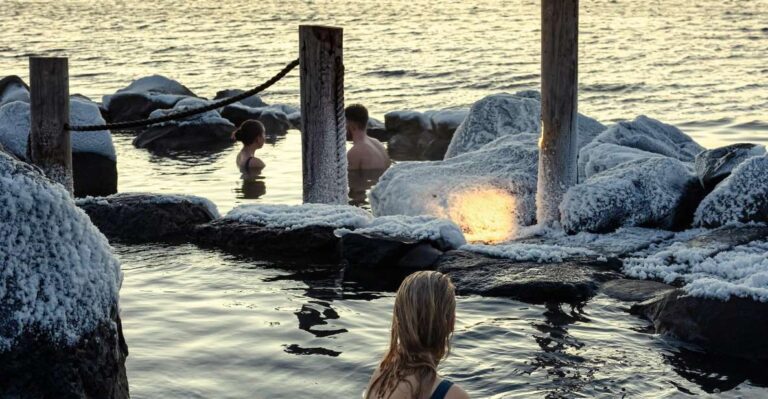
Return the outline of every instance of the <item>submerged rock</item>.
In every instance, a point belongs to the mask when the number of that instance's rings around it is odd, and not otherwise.
[[[595,175],[583,183],[572,187],[566,193],[560,206],[561,222],[564,229],[569,232],[577,232],[584,231],[602,233],[611,231],[622,226],[650,226],[666,229],[673,228],[686,189],[694,178],[688,166],[675,159],[666,157],[641,159],[624,163]]]
[[[21,398],[84,397],[128,398],[128,388],[125,370],[127,351],[118,313],[118,293],[122,278],[119,262],[113,254],[107,240],[75,205],[66,189],[43,176],[34,168],[0,152],[0,192],[3,220],[0,226],[2,270],[0,276],[0,397]]]
[[[768,156],[757,156],[748,159],[737,166],[728,177],[719,184],[699,205],[696,211],[694,223],[699,226],[710,227],[715,227],[735,222],[768,222]]]
[[[474,294],[507,297],[530,303],[568,303],[575,304],[584,302],[596,294],[602,282],[621,277],[618,273],[611,270],[607,265],[596,262],[586,262],[568,261],[552,264],[515,261],[491,257],[466,251],[449,251],[438,262],[437,270],[449,274],[459,293],[463,295]]]
[[[177,103],[183,99],[191,97],[197,97],[194,93],[183,85],[176,81],[160,75],[152,75],[135,80],[125,88],[118,90],[115,94],[102,97],[102,104],[107,111],[109,122],[118,122],[136,120],[147,118],[154,110],[171,108]]]
[[[765,146],[761,145],[745,143],[739,143],[701,152],[695,158],[695,168],[702,186],[710,190],[712,189],[720,182],[730,175],[733,169],[747,159],[753,156],[764,155],[766,152]]]
[[[205,148],[210,145],[220,143],[228,143],[232,140],[231,136],[236,127],[229,121],[223,118],[217,111],[213,110],[186,118],[149,126],[134,139],[133,144],[138,148],[145,148],[155,150],[172,150]],[[206,101],[193,98],[187,98],[180,101],[171,109],[154,110],[149,116],[153,118],[207,105]]]
[[[186,239],[195,226],[209,222],[219,216],[216,207],[209,201],[200,197],[180,195],[168,195],[144,193],[122,193],[104,197],[93,197],[77,200],[77,205],[87,213],[91,220],[110,240],[126,242],[151,242],[174,241]]]
[[[715,299],[693,297],[680,290],[675,290],[633,306],[630,312],[644,317],[651,321],[656,332],[672,334],[683,340],[697,345],[709,352],[749,359],[768,360],[768,342],[765,338],[768,334],[768,302],[759,302],[749,299],[732,297],[726,301]]]

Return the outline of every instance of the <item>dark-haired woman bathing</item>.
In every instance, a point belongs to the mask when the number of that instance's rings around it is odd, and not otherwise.
[[[260,122],[256,120],[246,120],[240,126],[232,135],[233,139],[242,142],[243,147],[237,156],[236,161],[237,165],[241,172],[246,174],[257,173],[262,170],[265,166],[264,162],[255,156],[255,151],[263,147],[266,139],[264,125]]]

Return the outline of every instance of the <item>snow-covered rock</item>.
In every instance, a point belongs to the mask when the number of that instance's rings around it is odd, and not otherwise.
[[[431,129],[431,122],[428,116],[423,113],[416,111],[402,110],[404,111],[392,111],[385,114],[385,128],[393,135],[408,135],[417,136]]]
[[[354,233],[412,241],[423,241],[434,242],[438,248],[442,250],[457,249],[467,243],[461,230],[456,224],[446,219],[441,219],[429,216],[416,216],[394,215],[392,216],[384,216],[376,218],[366,225],[355,229]],[[335,231],[336,235],[343,236],[354,231],[347,229],[340,229]]]
[[[468,114],[454,134],[445,156],[446,159],[478,148],[502,136],[511,134],[526,133],[540,134],[541,128],[541,111],[540,96],[538,92],[531,90],[526,90],[514,94],[502,93],[487,96],[473,104]],[[579,136],[579,148],[583,147],[607,127],[593,119],[578,113],[577,119]]]
[[[745,143],[738,143],[710,150],[703,151],[696,156],[695,161],[695,168],[702,186],[710,190],[714,188],[717,184],[730,175],[733,169],[745,160],[751,157],[766,154],[766,149],[764,145]]]
[[[220,115],[218,111],[214,110],[186,118],[152,125],[142,132],[134,139],[133,144],[138,148],[147,148],[155,150],[198,148],[217,143],[231,143],[231,136],[236,126]],[[161,117],[166,115],[200,107],[209,103],[205,100],[188,97],[177,102],[172,109],[159,109],[152,112],[149,116],[150,118]]]
[[[90,195],[107,195],[117,192],[117,178],[116,155],[111,133],[107,130],[88,132],[71,131],[72,157],[75,196],[80,197]],[[20,159],[27,160],[27,148],[30,126],[30,107],[29,102],[15,101],[0,106],[0,143],[11,153]],[[70,124],[79,125],[101,124],[105,123],[97,104],[82,96],[74,95],[70,97]]]
[[[635,160],[624,163],[595,175],[585,182],[569,189],[560,205],[561,223],[565,230],[571,232],[587,231],[592,232],[607,232],[622,226],[651,226],[659,228],[671,228],[675,222],[679,207],[689,185],[695,177],[687,165],[673,158],[660,157]]]
[[[118,122],[142,119],[147,118],[154,110],[171,108],[179,101],[188,97],[197,97],[194,93],[183,85],[176,81],[160,75],[152,75],[135,80],[125,88],[118,90],[115,94],[104,96],[102,100],[103,107],[107,110],[110,122]]]
[[[250,204],[236,207],[223,218],[198,226],[194,230],[194,241],[200,245],[213,247],[260,258],[301,259],[316,263],[329,262],[336,263],[339,259],[338,238],[333,231],[341,228],[352,229],[368,224],[374,218],[368,212],[360,208],[344,205],[306,204],[293,206],[284,205]]]
[[[119,322],[118,307],[118,294],[122,279],[120,266],[107,240],[91,223],[86,215],[76,207],[67,191],[44,177],[32,167],[14,159],[5,153],[0,153],[0,258],[0,373],[0,391],[4,394],[35,394],[40,397],[103,397],[105,392],[112,392],[111,397],[128,397],[124,361],[127,354]]]
[[[391,215],[428,215],[452,220],[460,226],[470,241],[478,239],[493,241],[507,238],[518,226],[531,224],[535,216],[536,173],[538,157],[537,136],[529,134],[503,136],[477,150],[443,161],[421,162],[401,162],[389,168],[370,192],[370,199],[373,212],[378,216]]]
[[[29,103],[30,101],[30,94],[28,85],[19,77],[14,75],[10,75],[0,79],[0,107],[10,102],[19,101]]]
[[[663,157],[663,155],[642,150],[631,147],[619,145],[611,143],[593,143],[586,146],[580,151],[578,159],[578,167],[579,181],[582,182],[596,174],[612,168],[626,162],[654,157]]]
[[[312,226],[332,227],[336,229],[347,228],[358,228],[366,225],[374,218],[369,212],[357,207],[345,205],[333,205],[308,203],[300,205],[254,204],[241,205],[233,209],[224,216],[224,220],[231,220],[243,223],[248,223],[270,228],[292,230]]]
[[[713,191],[705,197],[696,210],[694,224],[707,227],[714,227],[736,222],[768,222],[768,155],[750,157],[737,166],[727,178],[717,185]]]
[[[77,200],[77,206],[84,210],[100,231],[112,240],[131,242],[149,242],[172,241],[186,238],[194,226],[209,222],[220,216],[216,207],[210,200],[196,196],[141,193],[120,193],[103,197],[89,197]]]
[[[620,122],[608,128],[592,140],[591,145],[598,145],[602,143],[609,143],[628,147],[677,159],[684,162],[693,162],[696,155],[705,149],[690,137],[672,125],[665,124],[657,120],[641,115],[631,121]],[[585,147],[582,152],[587,151]]]

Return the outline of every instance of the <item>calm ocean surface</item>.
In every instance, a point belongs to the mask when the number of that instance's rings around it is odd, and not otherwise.
[[[539,1],[326,1],[264,0],[174,1],[0,0],[0,75],[28,76],[27,55],[69,55],[71,91],[97,100],[139,77],[157,73],[177,79],[201,96],[211,97],[220,89],[254,87],[297,56],[298,24],[325,24],[345,27],[346,101],[366,104],[376,118],[391,110],[467,106],[487,94],[539,87]],[[124,327],[130,350],[128,370],[133,398],[358,397],[386,343],[393,294],[367,288],[345,278],[341,272],[270,265],[193,247],[115,246],[126,272],[121,297]],[[768,142],[768,0],[673,0],[661,1],[598,0],[581,2],[579,110],[607,124],[644,114],[676,125],[708,148],[736,142]],[[465,297],[459,300],[455,351],[442,370],[478,398],[539,397],[673,397],[700,394],[722,397],[768,397],[765,373],[681,347],[678,343],[646,333],[646,323],[625,313],[627,305],[598,296],[579,312],[500,299]],[[130,135],[115,134],[121,190],[195,194],[209,197],[225,212],[241,202],[300,203],[301,193],[300,137],[295,130],[273,140],[259,155],[268,165],[261,180],[244,183],[234,165],[235,146],[217,152],[158,154],[132,148]],[[266,102],[298,104],[298,74],[294,73],[264,94]]]

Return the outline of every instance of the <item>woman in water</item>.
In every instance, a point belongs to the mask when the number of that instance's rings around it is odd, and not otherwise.
[[[396,296],[393,314],[389,348],[379,366],[371,378],[366,394],[365,399],[469,399],[468,394],[458,386],[438,375],[437,370],[439,362],[445,358],[450,350],[450,344],[455,322],[455,300],[454,287],[447,275],[433,271],[423,271],[411,274],[402,283]]]
[[[232,135],[234,139],[243,143],[243,147],[237,156],[236,161],[237,165],[241,172],[246,174],[253,173],[257,173],[262,170],[265,166],[264,162],[258,158],[254,156],[255,151],[263,147],[266,139],[265,134],[265,127],[259,120],[246,120],[240,126]]]

